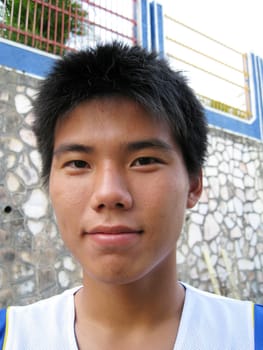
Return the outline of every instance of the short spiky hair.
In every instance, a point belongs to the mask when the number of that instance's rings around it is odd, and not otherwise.
[[[97,47],[75,53],[71,53],[56,62],[51,72],[41,84],[39,93],[34,103],[34,112],[35,116],[34,129],[37,139],[39,151],[42,157],[43,167],[42,173],[44,181],[47,185],[52,162],[55,128],[57,121],[76,106],[83,101],[98,97],[112,96],[116,95],[130,98],[140,104],[151,114],[166,122],[169,126],[175,142],[180,146],[188,172],[195,175],[203,165],[206,151],[207,139],[207,127],[202,106],[180,72],[172,70],[167,62],[160,58],[154,53],[150,53],[138,46],[131,47],[122,43],[114,42],[109,44],[98,45]]]

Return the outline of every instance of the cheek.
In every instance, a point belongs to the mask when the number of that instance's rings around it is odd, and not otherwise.
[[[55,212],[59,227],[70,225],[76,219],[80,216],[82,211],[85,204],[85,196],[82,190],[81,186],[77,186],[74,184],[70,184],[62,179],[59,179],[55,177],[50,177],[49,191],[50,199]]]
[[[175,229],[180,230],[183,222],[186,208],[187,204],[188,193],[188,189],[187,182],[183,181],[178,181],[175,179],[171,180],[167,179],[156,179],[155,182],[148,186],[144,184],[143,190],[140,194],[142,198],[141,202],[142,206],[140,209],[145,212],[145,214],[149,216],[153,222],[157,225],[164,227],[164,225],[167,230],[171,230],[173,226]]]
[[[49,190],[50,197],[52,201],[52,203],[56,204],[57,202],[58,206],[64,207],[69,206],[73,208],[74,205],[78,205],[80,204],[82,199],[83,199],[83,188],[81,187],[81,183],[77,183],[76,181],[71,181],[68,179],[62,176],[55,176],[55,175],[50,177]]]

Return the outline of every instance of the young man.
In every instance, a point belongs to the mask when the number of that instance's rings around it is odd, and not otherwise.
[[[56,63],[52,71],[42,85],[34,107],[36,118],[34,128],[43,162],[43,177],[49,191],[63,241],[83,267],[83,286],[67,291],[61,295],[25,307],[10,307],[7,312],[8,326],[3,322],[2,331],[5,350],[35,349],[58,350],[132,350],[136,349],[167,350],[250,350],[255,349],[253,303],[236,301],[202,292],[177,281],[176,266],[176,244],[182,228],[186,209],[193,207],[199,199],[202,189],[202,166],[205,158],[207,139],[207,128],[202,107],[180,73],[171,70],[166,62],[138,47],[129,47],[116,42],[82,52],[71,54]],[[2,320],[6,317],[2,310]]]

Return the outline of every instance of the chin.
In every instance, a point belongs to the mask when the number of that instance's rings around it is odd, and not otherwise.
[[[148,272],[142,271],[137,271],[134,269],[125,268],[125,264],[120,263],[116,264],[112,264],[108,264],[99,270],[98,269],[94,270],[88,269],[84,270],[84,282],[86,279],[87,283],[91,283],[92,280],[98,282],[113,286],[113,285],[117,286],[131,284],[143,279]],[[129,264],[131,268],[131,266],[133,265]]]

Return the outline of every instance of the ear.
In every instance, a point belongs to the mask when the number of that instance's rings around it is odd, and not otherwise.
[[[187,208],[189,209],[193,208],[198,201],[202,193],[203,185],[203,174],[201,169],[198,174],[194,175],[190,175],[189,181],[190,183],[188,196],[187,203]]]

